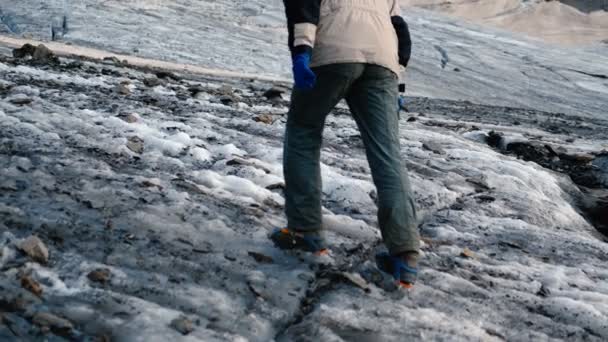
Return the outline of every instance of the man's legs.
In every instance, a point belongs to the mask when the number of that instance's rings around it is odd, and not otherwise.
[[[295,231],[306,232],[318,232],[322,227],[321,200],[322,188],[320,166],[320,152],[322,141],[322,135],[326,116],[346,94],[350,86],[361,74],[366,66],[362,64],[334,64],[313,69],[317,76],[316,86],[311,91],[301,91],[294,88],[289,112],[284,143],[284,151],[283,162],[285,183],[286,213],[288,220],[288,228]]]
[[[390,254],[394,256],[404,256],[410,265],[415,267],[419,246],[419,236],[416,219],[416,212],[406,168],[400,155],[398,105],[398,80],[396,75],[389,70],[379,66],[367,65],[363,74],[352,86],[346,97],[349,106],[357,123],[364,143],[369,164],[372,172],[372,176],[378,192],[378,219],[384,242],[388,249]]]

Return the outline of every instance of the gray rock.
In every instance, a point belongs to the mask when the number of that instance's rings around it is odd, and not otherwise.
[[[31,98],[24,94],[17,94],[8,99],[9,102],[15,105],[24,105],[29,104],[33,101]]]
[[[134,136],[129,138],[126,147],[135,153],[139,154],[143,153],[144,149],[144,140],[136,136]]]
[[[145,85],[148,87],[155,87],[163,84],[166,83],[157,77],[148,77],[143,80],[144,85]]]
[[[32,322],[41,327],[47,327],[54,331],[68,332],[74,329],[73,325],[70,321],[47,312],[39,312],[33,315]]]
[[[431,151],[434,153],[442,155],[446,154],[445,150],[438,144],[434,142],[430,141],[428,141],[423,143],[422,147],[427,150]]]
[[[131,91],[127,84],[121,83],[122,84],[118,84],[115,89],[117,93],[124,95],[130,95],[131,93]]]
[[[187,335],[194,331],[194,325],[192,321],[188,318],[187,317],[182,315],[172,321],[170,325],[172,328],[184,335]]]
[[[47,264],[49,257],[49,252],[46,246],[38,237],[34,236],[30,236],[24,240],[19,244],[19,248],[25,253],[33,260],[43,264]]]
[[[105,284],[110,280],[111,276],[112,275],[110,270],[105,268],[101,269],[97,269],[90,272],[87,276],[87,277],[90,281],[99,283],[104,284]]]
[[[34,51],[32,55],[32,59],[37,62],[40,63],[44,63],[57,62],[58,60],[54,53],[47,47],[45,45],[41,44],[34,50]]]

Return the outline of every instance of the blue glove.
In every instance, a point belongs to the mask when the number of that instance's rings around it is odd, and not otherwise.
[[[293,72],[295,84],[295,88],[302,90],[309,90],[315,87],[316,80],[316,76],[309,66],[311,57],[310,53],[301,53],[293,56]]]
[[[405,98],[401,95],[399,95],[398,100],[398,110],[406,110],[406,103]]]

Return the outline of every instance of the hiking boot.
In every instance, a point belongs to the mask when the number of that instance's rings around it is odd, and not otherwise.
[[[328,250],[324,239],[319,232],[299,232],[284,228],[275,230],[270,236],[270,238],[278,248],[286,250],[300,250],[313,253],[319,255],[324,255],[328,253]]]
[[[418,271],[417,268],[409,266],[403,257],[396,256],[392,256],[385,252],[376,255],[376,262],[377,266],[380,270],[393,276],[397,285],[403,288],[411,289],[417,280],[417,275]]]

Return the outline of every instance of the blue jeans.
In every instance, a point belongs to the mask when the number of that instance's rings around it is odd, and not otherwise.
[[[416,212],[406,168],[402,161],[399,142],[398,85],[398,76],[388,69],[379,66],[359,63],[333,64],[313,69],[318,78],[314,89],[305,91],[294,89],[289,110],[284,145],[284,174],[286,185],[286,212],[289,228],[297,231],[314,232],[322,229],[321,197],[322,189],[320,166],[320,154],[325,118],[341,99],[345,98],[361,133],[372,175],[378,194],[378,220],[384,242],[390,253],[394,255],[406,252],[417,252],[419,248],[419,235],[416,222]]]

